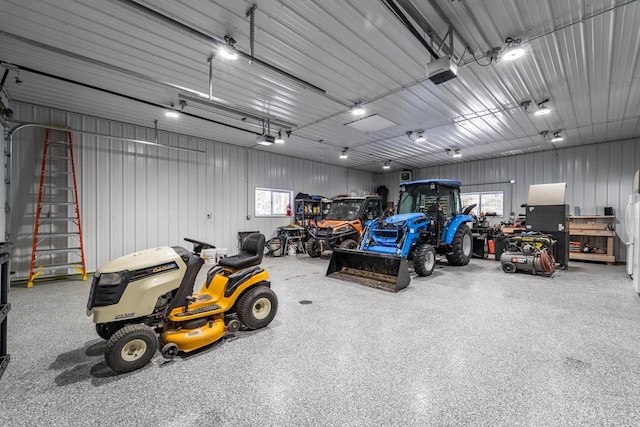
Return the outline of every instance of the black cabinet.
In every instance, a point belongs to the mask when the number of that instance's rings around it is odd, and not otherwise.
[[[12,247],[12,243],[5,242],[0,244],[0,380],[10,360],[10,356],[7,352],[7,321],[8,313],[11,307],[8,302],[9,280],[9,274],[10,248]]]

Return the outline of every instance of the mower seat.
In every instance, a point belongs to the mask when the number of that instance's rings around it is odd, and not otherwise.
[[[220,259],[218,263],[221,266],[230,268],[236,270],[242,269],[261,264],[265,246],[265,235],[258,233],[253,233],[248,235],[243,239],[240,253],[236,255]]]

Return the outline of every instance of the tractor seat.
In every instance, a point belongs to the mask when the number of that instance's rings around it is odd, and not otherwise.
[[[218,263],[221,266],[231,268],[236,270],[258,265],[261,263],[265,246],[265,236],[259,233],[253,233],[248,235],[243,239],[240,253],[236,255],[220,259]]]

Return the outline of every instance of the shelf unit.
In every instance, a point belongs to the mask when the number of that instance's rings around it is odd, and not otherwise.
[[[295,199],[294,211],[295,219],[295,223],[301,226],[307,226],[312,220],[314,223],[323,219],[328,210],[329,204],[321,200],[309,199]]]
[[[573,260],[580,260],[605,262],[611,265],[615,262],[614,248],[615,226],[616,216],[608,216],[596,215],[590,216],[587,215],[583,216],[569,216],[568,227],[569,236],[573,242],[573,236],[579,238],[583,244],[585,240],[591,247],[603,247],[595,242],[606,242],[606,253],[601,254],[595,253],[569,252],[569,258]]]
[[[12,243],[2,242],[0,245],[0,380],[10,361],[10,356],[7,352],[7,342],[8,338],[7,333],[7,316],[12,306],[8,302],[8,294],[10,282],[9,277],[10,248],[12,247]]]

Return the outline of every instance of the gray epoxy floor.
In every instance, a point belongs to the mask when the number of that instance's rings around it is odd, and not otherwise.
[[[212,425],[510,425],[639,425],[640,417],[640,301],[623,266],[578,263],[550,278],[503,273],[496,261],[475,260],[461,269],[439,264],[431,278],[413,277],[410,287],[396,294],[323,277],[328,261],[299,256],[264,259],[281,306],[275,321],[265,330],[238,333],[237,339],[222,341],[192,355],[167,362],[158,354],[145,369],[114,377],[103,361],[104,342],[95,335],[93,325],[85,313],[89,282],[52,283],[28,289],[14,286],[10,293],[9,349],[13,360],[0,383],[0,426],[108,425],[169,426]],[[300,300],[312,300],[312,305],[300,305]]]

